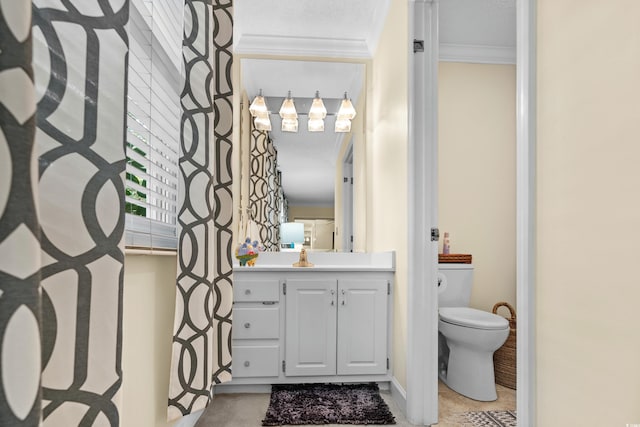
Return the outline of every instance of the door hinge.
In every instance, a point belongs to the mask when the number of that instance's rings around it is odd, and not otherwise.
[[[353,243],[353,235],[351,235],[350,238],[350,242]]]
[[[424,52],[424,40],[422,40],[414,39],[413,44],[413,52],[416,53],[420,52]]]
[[[354,182],[353,176],[350,180],[350,183],[353,184]]]
[[[391,285],[389,280],[387,283],[387,294],[390,295],[391,295]]]
[[[436,227],[432,228],[431,229],[431,241],[439,241],[439,229]]]
[[[386,360],[386,366],[387,370],[390,369],[390,360],[388,357]]]
[[[282,363],[282,371],[283,373],[286,372],[286,361],[283,360]]]
[[[282,283],[283,289],[283,295],[286,295],[286,282],[284,282]]]

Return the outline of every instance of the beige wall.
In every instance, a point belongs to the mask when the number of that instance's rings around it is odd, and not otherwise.
[[[408,53],[408,41],[407,2],[403,0],[393,0],[389,9],[388,17],[373,60],[367,110],[369,112],[366,125],[367,151],[366,181],[368,185],[366,200],[367,210],[367,251],[396,250],[396,275],[394,299],[393,338],[393,373],[401,385],[406,388],[407,274],[407,209],[408,125],[407,99]]]
[[[451,253],[468,253],[473,255],[474,277],[471,306],[489,311],[497,301],[506,301],[515,306],[516,296],[515,222],[516,216],[515,185],[515,126],[516,122],[515,109],[516,96],[515,65],[496,65],[441,62],[439,66],[439,144],[438,148],[439,226],[442,235],[449,231],[451,242]]]
[[[175,303],[176,256],[148,256],[126,255],[125,260],[123,320],[122,371],[123,369],[121,427],[167,427],[175,424],[166,421],[173,320]]]
[[[536,301],[537,425],[548,427],[578,425],[587,427],[618,426],[640,422],[640,324],[638,315],[640,300],[640,270],[637,265],[640,252],[640,165],[640,27],[638,23],[640,4],[637,0],[538,0],[538,20],[537,231]]]
[[[293,221],[296,219],[334,219],[334,206],[315,206],[293,205],[289,205],[288,210],[288,221]]]

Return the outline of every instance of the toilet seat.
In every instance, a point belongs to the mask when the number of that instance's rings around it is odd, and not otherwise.
[[[507,329],[509,324],[508,320],[501,316],[491,313],[467,307],[444,307],[439,309],[439,316],[440,320],[451,324],[470,328],[486,330],[496,330]]]

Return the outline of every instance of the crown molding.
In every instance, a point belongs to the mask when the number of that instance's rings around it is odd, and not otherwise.
[[[259,54],[274,55],[297,56],[327,57],[344,58],[371,58],[371,53],[367,41],[363,39],[343,39],[275,36],[248,34],[243,34],[234,48],[234,53],[241,54]]]
[[[516,47],[504,46],[480,45],[441,43],[439,47],[439,60],[447,62],[483,63],[490,64],[516,64]]]
[[[390,6],[392,0],[378,0],[378,6],[375,11],[372,19],[369,33],[366,41],[369,53],[369,57],[373,58],[377,48],[378,43],[384,27]]]

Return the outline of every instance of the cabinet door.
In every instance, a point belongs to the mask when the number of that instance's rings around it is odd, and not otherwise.
[[[384,374],[387,369],[387,349],[388,285],[386,280],[375,279],[371,280],[338,280],[338,332],[337,375],[372,374]]]
[[[337,297],[336,293],[337,285],[337,280],[297,280],[289,279],[286,283],[286,327],[285,357],[286,363],[285,376],[302,376],[335,375],[336,371],[336,317]]]

